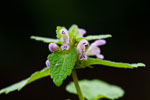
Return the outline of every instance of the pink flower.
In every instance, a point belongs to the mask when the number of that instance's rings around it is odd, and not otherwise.
[[[87,40],[81,40],[78,45],[77,48],[79,54],[80,60],[85,59],[87,59],[87,57],[88,56],[84,55],[86,48],[86,46],[90,45],[89,44]]]
[[[64,28],[63,27],[60,31],[60,33],[62,36],[60,40],[62,41],[63,45],[61,46],[62,50],[68,50],[69,48],[69,38],[68,31]]]
[[[104,57],[101,53],[101,51],[99,47],[97,46],[101,46],[106,44],[106,41],[104,40],[96,40],[95,42],[91,44],[86,53],[87,56],[95,56],[100,59],[104,59]]]
[[[58,51],[58,47],[59,48],[57,44],[53,43],[50,43],[49,46],[49,50],[52,52],[56,51],[57,49]]]

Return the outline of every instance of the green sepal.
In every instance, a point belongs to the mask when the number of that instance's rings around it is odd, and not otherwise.
[[[72,25],[69,29],[69,37],[73,37],[73,39],[76,39],[79,35],[79,30],[77,25]]]
[[[57,37],[59,40],[62,36],[60,32],[60,30],[64,27],[57,26],[56,33],[57,33]]]

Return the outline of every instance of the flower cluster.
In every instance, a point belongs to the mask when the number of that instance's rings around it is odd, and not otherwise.
[[[104,59],[104,57],[101,53],[101,51],[99,47],[100,46],[105,45],[106,43],[106,41],[104,40],[97,40],[89,45],[89,42],[87,40],[83,39],[82,38],[79,42],[75,41],[76,45],[74,45],[74,47],[76,46],[78,51],[79,59],[82,60],[87,60],[88,56],[95,56],[100,59]],[[61,36],[60,38],[61,44],[62,42],[61,49],[58,45],[54,43],[50,43],[48,47],[49,47],[50,52],[54,52],[60,50],[68,50],[70,49],[70,45],[71,43],[69,42],[74,40],[69,40],[73,38],[71,37],[70,36],[68,30],[66,28],[62,28],[59,32]],[[79,33],[77,37],[82,37],[86,34],[86,30],[79,28],[78,30],[78,34]],[[50,64],[48,60],[46,60],[46,65],[48,68]]]

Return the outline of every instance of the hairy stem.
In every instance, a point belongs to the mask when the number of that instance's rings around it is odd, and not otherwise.
[[[76,72],[75,68],[74,70],[73,68],[72,77],[74,82],[77,92],[79,99],[80,100],[85,100],[83,96],[78,82],[78,78]]]

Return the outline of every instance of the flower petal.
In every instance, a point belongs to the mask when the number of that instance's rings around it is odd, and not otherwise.
[[[69,45],[65,44],[66,45],[62,45],[61,48],[63,50],[69,50]]]
[[[85,29],[81,29],[80,27],[79,32],[81,37],[82,36],[86,34],[86,30]]]
[[[86,55],[90,56],[94,56],[101,53],[101,51],[99,47],[95,46],[93,46],[91,45],[88,49],[86,53]]]
[[[84,55],[86,47],[86,46],[90,45],[89,44],[87,40],[81,40],[78,45],[77,48],[78,52],[80,56],[79,55],[80,59],[80,60],[85,59],[87,59],[87,57],[88,56]]]
[[[69,44],[69,38],[68,31],[64,28],[63,27],[60,31],[61,35],[62,35],[61,40],[64,44]]]
[[[106,40],[96,40],[93,44],[97,46],[101,46],[106,44]]]
[[[100,59],[104,59],[104,56],[101,54],[97,54],[96,57]]]
[[[68,31],[64,28],[63,27],[60,31],[60,32],[62,36],[60,40],[62,41],[63,45],[62,47],[61,45],[62,50],[68,50],[69,48],[69,38]]]
[[[84,60],[82,59],[87,60],[87,56],[83,54],[81,55],[80,56],[80,60]]]
[[[101,46],[106,44],[106,41],[104,40],[96,40],[95,42],[91,44],[86,53],[87,56],[95,56],[100,59],[104,59],[104,57],[101,53],[101,51],[99,47],[97,46]]]

